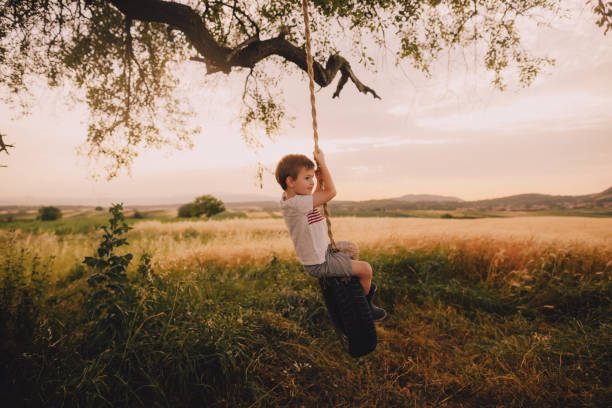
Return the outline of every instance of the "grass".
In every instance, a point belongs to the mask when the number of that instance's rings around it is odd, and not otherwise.
[[[79,265],[84,256],[91,255],[101,240],[100,233],[0,232],[0,266],[3,298],[0,338],[2,392],[7,402],[23,406],[175,406],[248,407],[283,406],[426,407],[538,406],[599,407],[612,400],[609,338],[612,327],[612,248],[608,219],[541,218],[460,220],[448,219],[333,219],[337,237],[351,237],[361,245],[361,257],[372,264],[379,289],[374,300],[391,314],[377,326],[379,345],[374,353],[356,361],[340,350],[316,282],[304,274],[293,253],[281,219],[241,219],[168,223],[140,220],[127,235],[130,244],[121,251],[135,254],[113,334],[91,318],[91,290],[86,281],[95,272]],[[144,252],[154,253],[152,264],[139,256]]]
[[[602,219],[578,217],[535,217],[468,219],[376,218],[341,217],[332,219],[334,234],[337,240],[349,239],[358,243],[361,248],[385,251],[397,246],[408,248],[432,248],[439,244],[451,247],[455,242],[473,238],[507,242],[526,241],[535,246],[547,245],[563,248],[572,246],[609,247],[612,240],[612,219]],[[153,254],[153,260],[162,270],[179,264],[191,266],[211,260],[228,265],[239,263],[267,263],[274,257],[291,258],[294,253],[283,219],[259,218],[216,220],[184,220],[169,222],[147,219],[135,220],[129,217],[126,222],[135,228],[128,234],[131,252],[135,254],[146,252]],[[86,233],[57,234],[52,227],[77,230],[80,222],[87,226],[84,230],[95,228],[94,218],[88,217],[84,219],[74,218],[50,222],[37,229],[31,229],[29,221],[16,225],[17,245],[24,248],[37,248],[37,253],[42,257],[54,256],[52,277],[63,277],[85,257],[92,253],[101,236],[99,230]],[[10,231],[0,229],[0,238]]]
[[[56,235],[88,234],[94,232],[108,220],[108,216],[104,215],[97,215],[93,216],[68,218],[63,218],[52,221],[44,221],[32,219],[15,221],[0,223],[0,230],[9,230],[18,229],[24,232],[35,234],[50,232]]]

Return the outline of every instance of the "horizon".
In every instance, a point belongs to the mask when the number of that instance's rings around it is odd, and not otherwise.
[[[324,151],[338,191],[337,201],[359,201],[397,197],[408,194],[446,195],[470,201],[522,194],[583,195],[605,191],[612,183],[612,46],[583,2],[573,1],[568,19],[551,21],[551,27],[524,26],[525,44],[536,54],[556,58],[557,62],[525,89],[513,82],[505,92],[495,91],[484,68],[463,63],[460,54],[433,66],[431,79],[408,67],[395,68],[387,55],[381,52],[377,73],[354,64],[364,82],[370,84],[384,98],[378,101],[347,86],[339,100],[330,98],[334,87],[320,89],[316,95],[321,147]],[[248,147],[242,139],[236,118],[241,106],[242,73],[203,77],[201,67],[186,63],[181,87],[199,115],[195,119],[204,131],[194,138],[193,150],[143,150],[128,173],[106,182],[102,165],[76,153],[86,138],[86,107],[67,100],[68,88],[50,90],[43,84],[35,85],[30,115],[24,116],[4,105],[0,106],[0,127],[7,143],[15,145],[8,155],[0,154],[0,182],[0,202],[81,200],[100,205],[117,198],[151,203],[209,194],[280,197],[282,191],[272,175],[276,162],[285,154],[298,152],[310,155],[313,149],[306,75],[287,74],[278,84],[293,122],[285,125],[280,135],[272,140],[261,137],[262,148]],[[256,179],[258,162],[264,166],[261,190]]]
[[[152,198],[145,199],[129,198],[123,200],[118,197],[114,198],[109,198],[104,202],[96,201],[98,202],[89,201],[68,197],[64,197],[56,199],[46,199],[43,197],[29,197],[30,202],[26,204],[18,199],[14,200],[4,200],[0,199],[0,207],[19,207],[60,206],[91,207],[98,206],[107,207],[117,203],[123,203],[124,206],[174,206],[181,205],[194,200],[196,195],[192,197],[183,197],[179,200],[173,202],[171,198],[161,199],[156,201]],[[529,195],[533,194],[551,196],[564,196],[571,197],[587,195],[598,194],[612,188],[612,186],[598,191],[585,194],[548,194],[536,192],[527,192],[505,196],[487,197],[470,200],[466,200],[460,197],[451,196],[443,194],[427,194],[411,193],[390,197],[385,197],[362,200],[340,200],[334,199],[333,201],[340,201],[357,202],[373,200],[391,200],[400,198],[406,196],[423,196],[423,195],[457,199],[461,202],[468,202],[506,198],[521,195]],[[218,192],[210,195],[212,195],[227,204],[238,203],[251,203],[277,201],[276,197],[254,194],[246,195]]]

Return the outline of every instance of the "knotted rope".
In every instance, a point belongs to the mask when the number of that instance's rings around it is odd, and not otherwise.
[[[308,8],[308,0],[302,0],[303,11],[305,28],[306,48],[309,83],[311,108],[313,127],[313,134],[315,151],[319,150],[315,99],[314,80],[313,60],[311,52],[311,45],[309,21]],[[323,204],[324,215],[327,226],[327,231],[331,246],[334,250],[338,249],[334,240],[331,228],[331,223],[327,203]],[[324,185],[321,180],[317,181],[321,183],[321,189],[325,189]],[[317,167],[320,167],[317,160]]]

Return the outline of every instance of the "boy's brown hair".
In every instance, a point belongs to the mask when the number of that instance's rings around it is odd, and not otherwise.
[[[306,156],[302,154],[289,154],[282,158],[277,165],[275,175],[277,181],[285,191],[287,188],[286,180],[290,175],[295,181],[301,168],[311,169],[315,168],[315,164]]]

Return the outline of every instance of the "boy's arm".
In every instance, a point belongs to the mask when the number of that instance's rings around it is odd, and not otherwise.
[[[314,152],[315,158],[319,165],[317,177],[317,187],[313,195],[313,206],[317,207],[331,200],[336,194],[335,186],[329,170],[325,161],[325,158],[322,151],[320,150]],[[321,184],[324,184],[324,191],[321,187]]]

